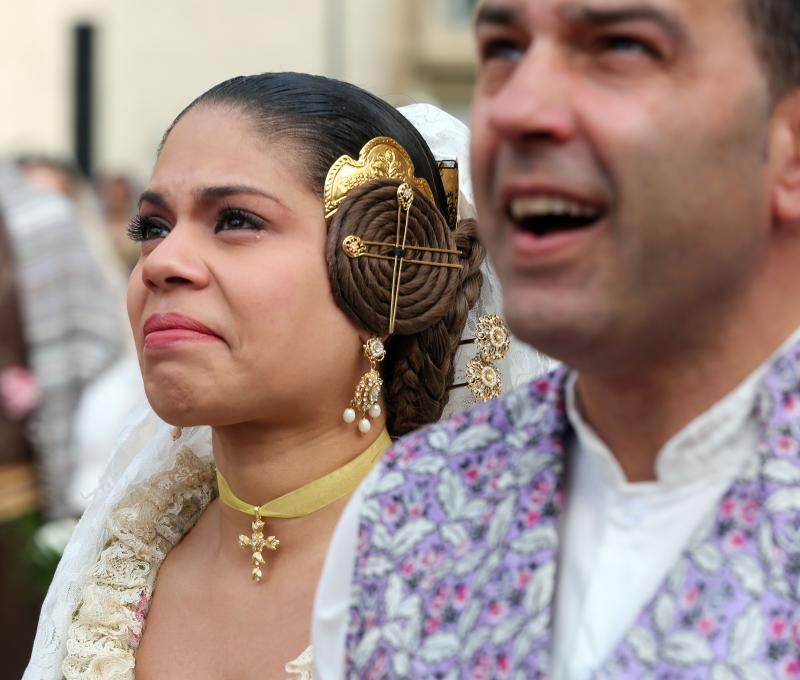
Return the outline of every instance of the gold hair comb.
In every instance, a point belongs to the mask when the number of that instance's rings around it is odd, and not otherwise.
[[[377,179],[397,179],[417,189],[431,201],[435,203],[433,194],[427,181],[414,175],[414,165],[408,153],[397,141],[389,137],[378,137],[371,140],[361,149],[358,160],[346,155],[341,156],[330,168],[325,181],[323,198],[326,220],[334,214],[349,192],[369,181]]]

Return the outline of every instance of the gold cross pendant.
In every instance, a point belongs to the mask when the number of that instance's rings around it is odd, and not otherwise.
[[[265,538],[263,531],[265,525],[259,513],[258,508],[254,508],[256,518],[252,523],[252,533],[249,537],[243,534],[239,536],[239,543],[240,547],[245,548],[250,547],[252,550],[252,557],[253,568],[251,574],[252,579],[257,583],[261,582],[263,575],[261,568],[265,561],[263,555],[263,550],[265,547],[271,550],[276,550],[280,542],[275,536],[269,536]]]

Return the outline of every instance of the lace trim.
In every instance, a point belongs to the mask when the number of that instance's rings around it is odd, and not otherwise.
[[[134,680],[134,654],[139,644],[157,573],[167,554],[194,525],[202,512],[215,495],[213,464],[199,458],[187,447],[177,453],[175,467],[153,476],[146,482],[133,488],[111,513],[107,524],[108,542],[88,574],[86,584],[68,632],[67,653],[62,665],[65,680]]]
[[[194,525],[207,505],[216,495],[213,464],[185,447],[178,452],[174,467],[133,488],[113,510],[107,523],[108,541],[97,561],[89,571],[83,592],[69,629],[66,645],[67,653],[62,664],[63,680],[134,680],[135,652],[140,642],[158,571],[167,554]],[[313,664],[310,646],[301,655],[286,666],[286,672],[300,680],[312,680]]]
[[[312,647],[309,646],[293,661],[286,665],[285,670],[290,675],[296,676],[296,680],[313,680],[313,666]]]

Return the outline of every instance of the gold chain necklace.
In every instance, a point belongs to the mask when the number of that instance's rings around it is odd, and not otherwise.
[[[257,583],[263,579],[262,567],[265,563],[263,549],[276,550],[280,542],[275,536],[264,536],[264,518],[296,518],[303,517],[321,509],[352,492],[371,470],[392,442],[385,428],[372,445],[352,461],[324,476],[260,506],[247,503],[236,496],[220,472],[216,472],[220,500],[227,506],[238,511],[256,517],[251,525],[252,533],[249,537],[243,533],[239,537],[239,547],[251,549],[252,570],[251,577]]]

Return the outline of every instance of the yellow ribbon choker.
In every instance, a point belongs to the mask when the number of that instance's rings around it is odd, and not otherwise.
[[[391,439],[385,428],[372,445],[350,462],[322,477],[260,506],[245,502],[236,496],[217,468],[216,474],[220,500],[228,507],[255,517],[251,525],[252,535],[239,535],[239,547],[251,549],[252,570],[251,577],[257,583],[263,579],[263,573],[261,568],[264,564],[263,549],[277,550],[280,541],[274,536],[264,536],[264,518],[277,518],[286,519],[303,517],[323,508],[351,493],[368,474],[391,444]]]

